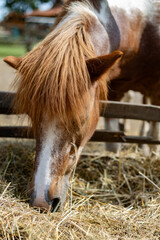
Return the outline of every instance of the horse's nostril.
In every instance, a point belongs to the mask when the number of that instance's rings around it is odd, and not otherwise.
[[[51,209],[50,210],[52,213],[58,211],[60,207],[60,198],[54,198],[51,202]]]

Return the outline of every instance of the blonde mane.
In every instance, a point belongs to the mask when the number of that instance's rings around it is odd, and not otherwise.
[[[18,88],[16,96],[15,103],[18,112],[26,113],[31,117],[33,128],[35,132],[39,129],[42,120],[46,115],[49,122],[56,116],[69,132],[72,130],[75,124],[80,127],[81,123],[81,116],[83,116],[85,103],[89,97],[88,91],[91,83],[85,60],[91,58],[95,57],[95,54],[88,31],[88,27],[92,24],[93,18],[87,11],[74,12],[74,7],[72,6],[68,11],[66,21],[62,20],[58,26],[36,47],[23,58],[19,66],[16,78],[16,83],[18,84]],[[105,84],[99,84],[100,92],[105,92]],[[75,8],[78,9],[77,3]]]

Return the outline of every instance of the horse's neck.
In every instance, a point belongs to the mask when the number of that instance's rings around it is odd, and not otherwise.
[[[147,21],[146,20],[147,12],[149,8],[148,5],[149,0],[113,0],[88,0],[94,8],[93,10],[89,9],[90,13],[92,11],[98,18],[96,22],[95,20],[89,30],[92,42],[94,46],[97,55],[104,55],[115,50],[121,50],[125,52],[129,51],[131,53],[137,53],[140,43],[141,37]],[[70,0],[69,4],[75,3],[75,0]],[[85,2],[82,0],[78,0],[80,4]],[[64,18],[67,13],[67,11],[62,14]],[[59,17],[58,23],[61,21]],[[67,17],[65,21],[68,21]],[[86,4],[86,9],[88,8]]]
[[[95,0],[89,0],[95,7],[95,12],[100,21],[103,25],[108,35],[109,41],[109,46],[110,52],[119,49],[123,51],[127,51],[128,46],[130,48],[130,52],[137,52],[138,50],[142,34],[146,24],[146,20],[148,16],[148,12],[150,8],[149,1],[141,0],[137,1],[133,0],[127,1],[129,0],[99,0],[98,8],[94,5]]]

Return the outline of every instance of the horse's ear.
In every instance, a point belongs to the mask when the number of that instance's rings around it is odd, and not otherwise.
[[[9,57],[7,57],[3,59],[4,61],[5,62],[9,65],[15,69],[18,69],[18,66],[22,59],[21,57],[7,56]]]
[[[90,75],[91,81],[95,81],[99,78],[115,63],[122,57],[123,53],[120,51],[115,51],[111,53],[111,54],[98,57],[90,59],[86,61],[87,67]]]

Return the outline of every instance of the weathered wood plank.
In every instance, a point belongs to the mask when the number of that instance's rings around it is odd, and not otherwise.
[[[160,144],[160,141],[156,140],[153,140],[152,137],[143,137],[129,136],[125,136],[123,132],[112,132],[104,130],[96,130],[90,141],[99,142],[114,142],[129,143],[154,144]],[[33,139],[33,135],[31,129],[28,129],[28,127],[16,127],[12,126],[14,127],[0,127],[0,137],[13,138],[24,138]]]
[[[12,108],[12,102],[15,95],[14,93],[0,92],[0,114],[11,114],[13,113]]]
[[[109,101],[107,107],[104,106],[106,106],[106,102],[104,100],[103,103],[102,115],[107,118],[107,117],[112,118],[132,119],[138,120],[155,121],[160,122],[160,107],[158,106],[151,105],[135,104],[119,102],[115,102]],[[105,111],[104,109],[105,107]]]
[[[112,132],[109,132],[105,130],[96,130],[94,134],[90,140],[90,141],[97,142],[111,142],[128,143],[132,143],[155,144],[160,144],[160,141],[152,139],[152,137],[147,137],[131,136],[127,136],[123,134],[124,135],[119,134],[115,134],[114,131],[112,136]]]
[[[112,132],[109,132],[105,130],[96,130],[94,134],[90,140],[90,141],[99,142],[111,142],[128,143],[133,143],[150,144],[160,144],[160,141],[158,140],[152,139],[152,137],[147,137],[131,136],[127,136],[123,134],[115,134],[115,132],[114,131],[112,136]]]
[[[3,137],[10,138],[28,138],[32,139],[33,138],[33,134],[31,128],[22,126],[15,126],[9,127],[11,126],[7,127],[9,126],[5,127],[7,126],[3,127],[0,127],[0,137],[5,138]]]
[[[109,118],[116,118],[142,120],[151,121],[155,121],[160,122],[160,107],[152,105],[145,105],[139,104],[137,105],[128,103],[116,102],[108,101],[108,104],[104,101],[102,101],[103,105],[103,107],[101,115],[102,116]],[[10,114],[12,113],[11,109],[12,107],[11,103],[14,96],[14,93],[12,93],[0,92],[0,114]],[[105,109],[106,103],[107,107]]]

